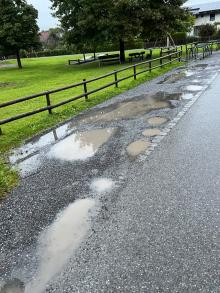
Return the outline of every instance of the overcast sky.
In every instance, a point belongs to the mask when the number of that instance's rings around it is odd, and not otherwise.
[[[50,8],[51,4],[50,0],[27,0],[27,2],[33,4],[34,7],[38,10],[39,14],[39,19],[38,23],[40,28],[40,30],[46,30],[49,28],[55,27],[58,25],[58,21],[51,15],[52,12]],[[208,3],[215,2],[219,0],[190,0],[186,3],[189,4]]]

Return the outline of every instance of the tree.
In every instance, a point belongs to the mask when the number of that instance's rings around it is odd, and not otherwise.
[[[60,19],[63,29],[64,27],[66,39],[69,44],[73,43],[77,45],[78,49],[84,50],[93,47],[95,49],[98,44],[110,41],[119,43],[121,61],[125,62],[125,50],[124,46],[125,40],[133,39],[140,36],[143,38],[173,32],[177,27],[182,30],[188,30],[192,23],[192,17],[188,11],[180,6],[185,2],[181,0],[113,0],[50,0],[53,4],[52,7],[55,11],[55,15]]]
[[[39,46],[39,38],[38,33],[39,29],[37,25],[38,11],[31,5],[27,4],[26,0],[0,0],[0,43],[1,51],[5,52],[5,54],[15,54],[17,58],[18,67],[22,68],[20,56],[20,50],[23,49],[27,50],[35,48]]]
[[[212,37],[216,32],[216,27],[214,25],[210,24],[205,24],[207,25],[201,25],[199,28],[199,35],[201,38],[205,38]]]

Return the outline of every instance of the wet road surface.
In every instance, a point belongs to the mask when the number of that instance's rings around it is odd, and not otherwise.
[[[10,160],[20,171],[22,179],[20,184],[1,205],[0,286],[16,287],[18,292],[34,293],[47,292],[220,292],[219,263],[219,214],[220,166],[219,154],[220,146],[220,117],[219,113],[220,71],[219,53],[210,58],[193,63],[186,68],[180,68],[149,83],[141,85],[98,106],[91,110],[87,111],[65,124],[28,142],[12,154]]]

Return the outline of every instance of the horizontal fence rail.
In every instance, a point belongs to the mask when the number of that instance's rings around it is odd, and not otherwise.
[[[4,108],[7,107],[44,96],[46,101],[46,106],[38,109],[1,120],[0,121],[0,125],[2,125],[27,117],[46,111],[50,114],[53,114],[52,110],[63,105],[70,103],[79,99],[84,98],[87,102],[89,95],[90,95],[112,86],[118,87],[119,83],[125,80],[132,78],[136,80],[138,75],[154,70],[158,68],[161,68],[176,61],[181,61],[183,54],[183,46],[171,49],[167,48],[167,50],[161,49],[160,56],[159,58],[152,59],[128,66],[126,67],[92,79],[87,80],[85,79],[81,82],[60,88],[52,90],[46,91],[36,94],[17,99],[0,104],[0,108]],[[76,96],[60,102],[55,104],[51,104],[51,95],[59,92],[75,88],[79,88],[77,87],[82,87],[82,93]],[[111,76],[113,77],[113,81],[97,88],[89,91],[87,85],[92,83],[96,81],[104,79]],[[186,59],[190,59],[191,55],[194,59],[196,51],[198,57],[199,48],[197,51],[195,44],[191,44],[190,48],[186,46]],[[209,44],[206,44],[199,49],[203,50],[203,56],[204,58],[210,54],[212,54],[212,49],[213,43]],[[132,73],[124,77],[118,78],[118,73],[125,72],[132,69]],[[142,66],[146,66],[147,67],[138,72],[137,69]],[[165,58],[169,61],[164,62]],[[0,129],[0,134],[2,134],[1,127]]]

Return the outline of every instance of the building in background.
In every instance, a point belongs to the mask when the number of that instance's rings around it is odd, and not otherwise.
[[[196,18],[193,30],[190,35],[194,36],[198,36],[200,26],[202,25],[211,24],[216,26],[217,30],[219,30],[220,28],[220,1],[217,2],[209,3],[193,5],[188,6],[188,8]]]

